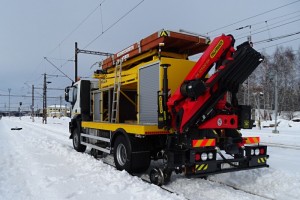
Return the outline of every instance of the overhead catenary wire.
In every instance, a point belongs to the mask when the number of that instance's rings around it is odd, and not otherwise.
[[[295,22],[300,21],[300,19],[296,19],[298,20],[293,20],[293,21],[282,24],[280,24],[280,25],[265,29],[261,31],[251,33],[253,34],[251,35],[255,35],[263,32],[268,31],[272,29],[273,29],[287,25]],[[244,38],[245,36],[241,37],[235,39],[238,40]]]
[[[71,60],[63,58],[49,57],[47,57],[48,59],[60,61],[65,61],[72,62],[75,60]]]
[[[102,30],[101,34],[97,36],[94,40],[87,44],[86,47],[90,45],[98,39],[102,35],[107,31],[117,24],[120,21],[133,10],[141,4],[144,0],[140,2],[132,9],[128,11],[128,14],[126,13],[118,20],[106,29],[105,30],[103,26],[102,9],[102,5],[105,0],[104,0],[94,9],[87,15],[87,17],[82,20],[79,24],[79,25],[74,28],[59,44],[59,45],[65,42],[65,39],[66,41],[69,34],[70,36],[74,33],[73,32],[77,31],[88,18],[95,12],[96,12],[98,8],[100,10],[101,18],[101,26]],[[300,0],[299,1],[295,1],[273,9],[265,12],[263,13],[267,13],[292,4],[299,2]],[[70,61],[69,59],[65,61],[67,62],[63,64],[59,67],[61,68],[69,62]],[[253,18],[254,16],[250,17]],[[298,10],[297,12],[299,12]]]
[[[269,46],[265,47],[263,47],[257,50],[261,50],[269,48],[280,45],[286,43],[292,42],[293,41],[300,40],[300,37],[293,39],[279,43]]]
[[[298,11],[297,11],[290,13],[282,15],[275,17],[262,21],[252,24],[250,25],[253,26],[254,26],[265,23],[266,21],[270,22],[268,21],[273,21],[277,19],[292,15],[296,13],[299,13],[300,11],[299,9]],[[298,15],[291,18],[297,17],[300,16]],[[290,17],[289,19],[291,19]]]
[[[117,20],[106,29],[100,34],[87,44],[84,48],[84,49],[91,45],[93,43],[99,38],[106,32],[112,28],[128,15],[133,11],[146,0],[143,0],[138,3],[128,11],[124,14]]]
[[[251,24],[246,25],[236,28],[225,31],[223,32],[226,33],[231,33],[235,31],[244,30],[242,29],[249,28],[250,26],[253,27],[254,27],[260,24],[266,23],[266,21],[268,22],[273,21],[277,19],[283,18],[288,16],[293,15],[300,12],[300,10],[298,11],[297,11],[290,13],[282,15],[276,17],[270,18],[266,20],[261,21]],[[287,19],[289,19],[294,18],[300,16],[298,15],[290,18]],[[217,36],[220,34],[215,34],[213,35],[211,36],[213,37]],[[277,21],[276,23],[278,23]]]
[[[99,7],[100,13],[100,15],[101,19],[100,17],[101,23],[101,30],[103,34],[104,25],[103,27],[103,21],[102,8],[101,3],[100,5],[100,9]],[[102,3],[103,3],[103,2],[102,1]]]
[[[0,96],[2,96],[9,97],[7,96],[14,97],[28,98],[32,98],[32,96],[24,95],[15,95],[11,94],[11,95],[4,94],[0,94]],[[47,96],[47,98],[51,98],[54,99],[52,98],[56,99],[60,98],[60,96],[56,97]],[[38,99],[42,99],[43,97],[42,96],[40,97],[38,96],[33,98]]]
[[[68,34],[66,35],[68,36],[64,37],[64,39],[60,41],[58,45],[52,50],[47,54],[49,54],[53,53],[56,49],[60,47],[60,45],[61,45],[70,37],[90,18],[90,16],[93,14],[98,10],[105,1],[106,0],[103,0],[100,4],[96,5],[98,6],[92,10],[78,25]]]
[[[84,49],[88,47],[98,39],[105,33],[115,26],[117,24],[123,19],[127,16],[132,12],[146,0],[142,0],[139,2],[133,7],[119,18],[106,29],[102,31],[103,32],[98,35],[86,45],[82,48]],[[62,64],[61,68],[66,65],[69,61],[67,61],[63,64]],[[72,57],[67,60],[71,60],[75,57],[73,55]]]
[[[288,37],[289,37],[300,34],[300,31],[299,30],[298,32],[287,34],[271,38],[263,40],[257,41],[258,42],[254,42],[254,44],[259,45],[259,44],[269,42],[274,41]]]
[[[96,8],[95,8],[82,20],[81,21],[75,28],[60,41],[55,48],[54,48],[46,55],[49,55],[53,53],[56,50],[69,38],[86,22],[92,15],[93,14],[97,11],[98,8],[102,6],[102,4],[107,0],[102,0],[100,4],[98,4]],[[31,75],[30,77],[32,77],[35,72],[36,74],[38,68],[44,63],[45,59],[43,59],[37,66],[34,71]],[[59,58],[55,60],[63,60],[64,59]],[[70,61],[72,60],[68,59],[65,64]],[[39,77],[39,79],[41,78],[43,77]],[[30,81],[33,82],[33,81],[34,80]],[[50,58],[49,56],[48,58]]]
[[[296,19],[294,18],[296,17],[285,19],[286,20],[281,20],[281,21],[270,24],[268,24],[268,21],[265,21],[266,27],[262,27],[255,29],[254,28],[254,33],[259,33],[268,31],[269,33],[269,30],[276,28],[292,23],[296,22],[300,20],[300,15],[298,15]],[[241,36],[245,36],[248,34],[244,32],[245,33],[242,33],[235,36],[237,37]],[[284,21],[288,21],[289,22],[283,23],[281,22],[286,22]],[[277,24],[280,24],[276,26],[273,26]],[[290,21],[289,21],[287,20],[292,20]],[[290,19],[295,19],[293,20]],[[261,30],[263,31],[258,31]],[[270,38],[270,35],[269,36]]]
[[[67,78],[70,80],[71,80],[72,83],[74,81],[67,75],[62,71],[55,65],[50,61],[46,58],[48,57],[44,57],[44,59],[48,62],[60,72]]]
[[[296,3],[300,1],[300,0],[299,0],[286,4],[283,5],[272,9],[261,13],[255,15],[250,17],[245,18],[241,20],[239,20],[233,23],[223,26],[207,32],[207,34],[212,33],[219,30],[226,28],[239,23],[262,15],[269,13],[282,8]]]
[[[96,8],[88,15],[86,19],[98,9],[100,6],[101,17],[102,33],[100,34],[94,39],[85,46],[84,49],[86,48],[94,42],[106,32],[116,25],[118,23],[133,11],[141,4],[146,0],[143,0],[136,4],[136,5],[123,15],[116,21],[107,28],[108,29],[103,30],[102,12],[101,5],[106,1],[104,0],[103,0],[97,8]],[[62,63],[61,68],[67,64],[68,62],[74,58],[74,56],[73,55],[70,59],[66,59],[68,60],[63,64]],[[62,74],[63,72],[59,69],[52,63],[49,63],[54,66],[55,66],[57,70],[59,70]],[[78,28],[76,27],[74,30],[74,32],[78,29],[81,23],[78,26]],[[58,48],[62,42],[56,47],[57,48]],[[49,60],[46,61],[50,62]],[[84,22],[85,20],[85,19],[83,20]],[[64,38],[63,42],[65,40]],[[44,57],[45,59],[47,58],[45,57]],[[73,33],[72,31],[71,34]],[[68,78],[71,80],[69,77]]]

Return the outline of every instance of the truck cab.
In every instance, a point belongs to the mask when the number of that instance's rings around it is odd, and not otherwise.
[[[86,121],[90,121],[91,119],[91,91],[96,90],[98,85],[98,80],[92,79],[88,80],[80,80],[76,82],[71,86],[66,87],[65,90],[65,100],[71,104],[71,121],[69,125],[71,135],[70,137],[72,139],[74,130],[76,127],[80,129],[81,125],[80,124],[82,120]]]
[[[85,99],[89,96],[90,91],[94,89],[97,89],[98,80],[80,80],[76,82],[71,86],[69,86],[65,88],[65,100],[70,103],[72,107],[71,114],[71,118],[72,118],[77,115],[82,113],[82,109],[85,111],[87,109],[87,105],[90,103],[86,104],[84,103]]]

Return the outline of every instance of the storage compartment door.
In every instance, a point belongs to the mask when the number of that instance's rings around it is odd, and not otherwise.
[[[101,92],[95,92],[94,95],[94,99],[93,114],[93,120],[96,121],[100,121],[100,106],[101,100],[100,102]]]
[[[139,120],[141,124],[144,123],[153,123],[157,124],[157,92],[159,89],[159,63],[156,63],[151,65],[144,67],[139,70]]]

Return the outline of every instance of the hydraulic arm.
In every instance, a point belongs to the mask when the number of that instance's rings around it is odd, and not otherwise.
[[[235,39],[230,35],[221,35],[213,40],[194,67],[186,77],[184,81],[181,85],[169,99],[167,103],[169,113],[171,120],[171,127],[181,133],[188,132],[191,127],[196,127],[201,129],[210,128],[226,128],[237,129],[240,123],[238,117],[241,107],[238,105],[236,95],[239,87],[263,60],[262,55],[253,49],[248,42],[239,45],[235,51],[234,46]],[[215,70],[214,74],[207,78],[206,77],[208,73],[214,66]],[[227,103],[227,92],[231,92],[231,102]]]

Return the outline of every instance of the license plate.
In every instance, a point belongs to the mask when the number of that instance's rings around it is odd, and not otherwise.
[[[222,163],[221,165],[221,169],[226,169],[233,168],[235,167],[227,163]],[[238,167],[239,163],[237,162],[230,162],[234,165],[237,165]]]

